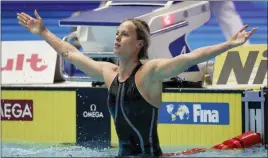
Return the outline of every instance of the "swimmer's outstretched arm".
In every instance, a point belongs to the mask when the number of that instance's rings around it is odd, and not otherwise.
[[[39,15],[37,11],[35,10],[34,15],[35,13],[36,18],[34,18],[25,13],[17,13],[17,18],[20,25],[24,27],[31,32],[35,34],[39,35],[60,55],[64,57],[64,58],[72,63],[78,68],[89,76],[95,79],[100,81],[104,81],[104,76],[103,78],[104,70],[104,69],[108,69],[112,68],[116,66],[111,63],[105,62],[101,62],[95,61],[79,52],[79,50],[75,47],[67,42],[64,41],[59,38],[54,34],[47,29],[44,24],[42,19]]]
[[[256,30],[258,28],[254,28],[250,31],[245,33],[245,29],[249,26],[245,25],[241,30],[234,35],[230,40],[220,44],[200,48],[195,50],[188,54],[181,55],[171,59],[160,59],[152,60],[150,64],[148,62],[148,66],[153,70],[151,74],[152,74],[152,79],[159,80],[161,80],[175,76],[181,73],[191,66],[208,60],[217,56],[225,52],[230,49],[243,45],[248,39]]]

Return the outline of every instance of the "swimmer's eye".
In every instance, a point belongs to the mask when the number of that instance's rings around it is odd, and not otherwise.
[[[127,37],[129,35],[127,33],[123,32],[122,35]]]
[[[128,37],[129,36],[126,32],[122,32],[121,35],[121,36],[125,36]],[[116,35],[117,37],[119,34],[119,32],[117,32]]]

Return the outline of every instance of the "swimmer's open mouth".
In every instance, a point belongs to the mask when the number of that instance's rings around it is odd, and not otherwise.
[[[115,42],[114,47],[116,47],[117,48],[121,46],[120,44],[116,43]]]

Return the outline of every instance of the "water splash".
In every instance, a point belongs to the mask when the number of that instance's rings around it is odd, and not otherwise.
[[[105,149],[92,149],[80,146],[67,146],[59,145],[47,146],[35,144],[2,144],[2,156],[5,157],[113,157],[117,155],[118,150],[117,148]],[[201,153],[190,155],[179,155],[175,157],[267,157],[267,150],[262,146],[256,146],[251,148],[242,150],[237,150],[215,151],[209,151]],[[190,148],[190,147],[167,146],[163,146],[162,148],[164,152],[181,152]]]

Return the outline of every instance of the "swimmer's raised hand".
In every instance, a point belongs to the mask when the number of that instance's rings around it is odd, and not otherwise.
[[[229,42],[231,46],[231,47],[235,47],[243,45],[253,34],[257,29],[256,27],[252,29],[248,32],[244,31],[248,28],[248,25],[246,25],[242,27],[229,41]]]
[[[39,15],[36,9],[34,12],[34,13],[36,17],[37,18],[34,18],[23,12],[21,13],[17,13],[17,17],[18,21],[19,24],[24,27],[31,32],[35,34],[41,35],[46,29],[46,28],[41,17]]]
[[[98,81],[105,81],[107,85],[110,85],[113,80],[112,77],[116,76],[111,75],[117,69],[117,65],[111,64],[113,63],[103,62],[98,62],[86,56],[82,53],[80,53],[78,49],[69,43],[63,40],[58,37],[53,33],[46,28],[41,18],[35,9],[34,13],[36,18],[34,18],[22,12],[17,14],[18,22],[21,25],[31,32],[40,35],[56,52],[66,60],[67,60],[76,66],[77,68],[85,73],[92,78]]]

